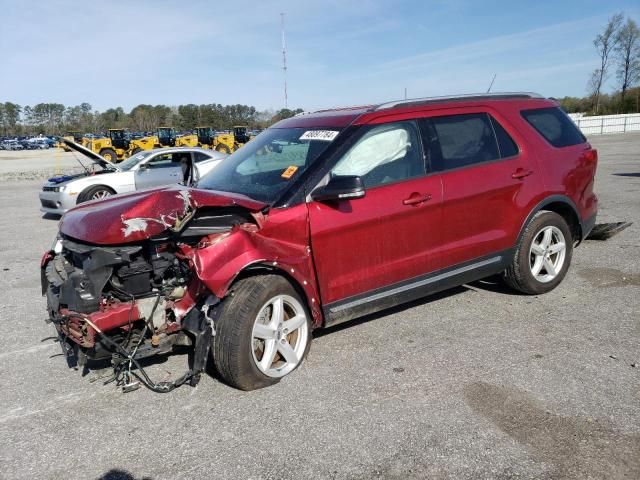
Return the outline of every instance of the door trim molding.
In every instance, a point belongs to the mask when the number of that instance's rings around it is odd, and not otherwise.
[[[323,308],[326,326],[334,325],[358,317],[427,296],[449,288],[473,281],[500,272],[507,267],[513,256],[513,249],[510,249],[466,262],[441,270],[376,289],[327,304]]]

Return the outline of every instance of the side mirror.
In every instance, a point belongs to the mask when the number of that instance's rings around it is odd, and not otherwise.
[[[144,164],[139,165],[138,170],[143,171],[149,169],[149,165],[146,163],[142,163]]]
[[[331,178],[326,185],[316,188],[311,194],[311,198],[315,201],[320,201],[343,200],[361,198],[365,196],[365,191],[362,179],[358,176],[336,176]]]

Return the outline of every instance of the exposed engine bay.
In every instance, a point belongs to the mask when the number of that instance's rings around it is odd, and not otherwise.
[[[138,242],[120,245],[94,245],[81,242],[61,234],[51,251],[44,255],[42,266],[42,288],[47,300],[49,319],[56,327],[63,350],[71,366],[85,367],[90,362],[111,361],[113,376],[109,379],[127,391],[138,388],[141,384],[157,392],[167,392],[185,383],[195,386],[205,368],[215,327],[214,320],[219,299],[208,290],[194,273],[192,258],[185,252],[208,245],[201,240],[227,235],[233,229],[248,223],[255,226],[250,213],[234,207],[222,209],[213,207],[197,211],[188,209],[175,217],[188,221],[176,222],[180,228],[170,228],[162,234]],[[176,346],[193,347],[189,368],[181,377],[169,382],[153,382],[140,363],[142,359],[171,352]]]

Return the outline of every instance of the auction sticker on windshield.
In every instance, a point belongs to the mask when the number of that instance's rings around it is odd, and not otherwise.
[[[339,131],[323,130],[311,130],[305,132],[300,138],[300,140],[312,140],[327,141],[329,142],[334,140],[337,135],[338,135]]]
[[[281,175],[282,178],[286,179],[290,179],[295,173],[298,169],[298,167],[296,166],[289,166]]]

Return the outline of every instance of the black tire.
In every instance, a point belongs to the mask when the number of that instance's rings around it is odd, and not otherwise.
[[[521,237],[511,264],[504,273],[504,280],[510,287],[525,294],[534,295],[545,293],[551,291],[561,283],[567,272],[571,262],[573,247],[573,239],[571,231],[565,219],[557,213],[543,210],[536,213],[526,227]],[[531,270],[531,245],[543,229],[551,226],[558,228],[564,237],[565,249],[564,261],[559,271],[552,280],[545,282],[538,281]]]
[[[112,149],[108,148],[106,148],[100,151],[100,155],[108,161],[112,163],[117,163],[118,159],[116,152]]]
[[[212,348],[215,367],[222,380],[229,385],[242,390],[248,391],[266,387],[278,383],[283,377],[270,377],[260,371],[254,360],[254,347],[252,335],[254,323],[262,307],[271,299],[278,295],[288,295],[297,300],[304,310],[307,321],[307,344],[294,371],[303,363],[309,350],[312,338],[311,331],[311,317],[304,301],[290,283],[283,277],[276,275],[262,275],[247,278],[237,282],[224,303],[216,324],[216,334],[212,342]]]
[[[216,146],[215,150],[221,153],[229,154],[231,153],[231,149],[225,144],[220,143]]]
[[[106,186],[102,185],[96,185],[87,188],[83,191],[82,191],[78,197],[77,204],[83,203],[92,200],[99,199],[93,197],[99,196],[102,191],[105,195],[101,198],[105,198],[115,194],[114,190]]]

